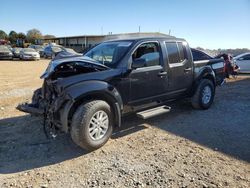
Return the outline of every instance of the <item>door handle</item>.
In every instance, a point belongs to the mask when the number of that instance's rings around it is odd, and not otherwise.
[[[185,67],[184,72],[188,72],[192,70],[192,68],[186,68]]]
[[[162,78],[162,77],[166,77],[167,76],[167,72],[163,71],[163,72],[158,73],[158,76]]]

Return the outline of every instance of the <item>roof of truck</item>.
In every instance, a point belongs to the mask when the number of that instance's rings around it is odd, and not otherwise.
[[[107,39],[103,42],[112,41],[133,41],[150,40],[171,40],[178,41],[176,40],[185,41],[185,39],[179,38],[173,37],[175,36],[165,35],[151,35],[153,36],[148,35],[146,36],[124,36],[120,37],[122,36],[115,38]]]

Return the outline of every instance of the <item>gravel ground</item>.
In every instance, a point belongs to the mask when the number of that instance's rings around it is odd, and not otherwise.
[[[41,125],[42,120],[17,111],[15,107],[18,103],[30,98],[33,90],[41,85],[40,75],[47,65],[47,60],[36,62],[13,62],[1,61],[0,79],[0,187],[246,187],[250,187],[250,85],[250,75],[241,76],[236,80],[230,80],[222,87],[218,87],[214,104],[210,109],[205,111],[193,110],[190,106],[188,101],[182,101],[172,105],[173,110],[169,113],[147,120],[141,120],[132,115],[123,119],[123,128],[115,131],[112,138],[103,148],[90,153],[86,152],[75,145],[71,140],[69,135],[61,134],[54,140],[47,140]]]

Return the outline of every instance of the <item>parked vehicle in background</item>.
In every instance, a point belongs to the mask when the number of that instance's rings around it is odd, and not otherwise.
[[[4,45],[8,44],[8,41],[3,39],[0,39],[0,45]]]
[[[45,47],[44,52],[44,58],[51,58],[53,59],[59,52],[63,51],[63,47],[58,45],[49,45]]]
[[[80,53],[75,52],[73,49],[68,48],[64,48],[64,50],[58,53],[55,57],[55,58],[52,59],[54,60],[68,57],[77,57],[84,56]]]
[[[13,53],[12,52],[8,47],[4,45],[0,45],[0,59],[12,59],[13,57]]]
[[[64,48],[63,51],[73,54],[80,55],[81,55],[83,54],[77,53],[74,49],[68,48]]]
[[[141,38],[137,38],[109,41],[101,43],[90,50],[83,56],[70,57],[58,59],[53,59],[44,73],[41,77],[45,81],[42,87],[34,92],[31,104],[21,104],[17,108],[22,111],[37,115],[39,114],[44,117],[44,127],[47,133],[54,137],[56,128],[66,132],[70,132],[73,141],[81,147],[90,150],[97,149],[106,143],[111,135],[114,128],[121,126],[121,117],[127,113],[136,112],[138,117],[145,119],[161,114],[169,112],[172,108],[167,106],[168,102],[185,98],[191,98],[191,103],[194,108],[201,109],[208,109],[212,104],[214,99],[216,86],[222,84],[224,80],[223,73],[223,59],[217,59],[193,61],[193,57],[189,46],[185,40],[172,37],[161,37]]]
[[[236,63],[234,60],[232,55],[230,54],[225,53],[221,53],[216,56],[216,58],[220,58],[224,60],[224,73],[226,78],[230,78],[231,76],[236,79],[239,71],[240,69],[240,68]]]
[[[82,55],[76,52],[72,49],[70,48],[66,48],[62,46],[56,45],[50,45],[46,47],[45,46],[44,52],[44,56],[45,58],[49,58],[53,59],[60,53],[62,53],[67,56],[74,55]]]
[[[44,55],[44,48],[46,47],[39,45],[31,45],[27,48],[32,48],[36,50],[40,55],[40,57],[43,57]]]
[[[15,58],[20,58],[20,52],[22,49],[23,48],[16,47],[12,49],[14,59]]]
[[[243,73],[250,73],[250,52],[246,52],[248,53],[244,53],[239,55],[235,57],[234,58],[235,63],[241,68],[238,71],[238,72]]]
[[[12,50],[13,49],[11,45],[6,45],[11,52]]]
[[[31,48],[23,48],[20,52],[20,59],[27,60],[39,60],[40,58],[40,57],[39,53],[35,50]]]

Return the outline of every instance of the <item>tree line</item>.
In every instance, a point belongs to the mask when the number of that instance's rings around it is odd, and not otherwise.
[[[53,38],[56,36],[47,34],[48,35],[42,35],[42,33],[37,29],[30,29],[32,30],[28,30],[26,34],[22,32],[17,33],[16,31],[10,31],[9,34],[8,34],[2,30],[0,30],[0,39],[6,40],[10,41],[11,44],[15,44],[16,43],[18,39],[24,40],[26,42],[31,43],[35,43],[35,40],[40,39],[46,39]]]
[[[250,52],[250,49],[246,48],[242,48],[230,49],[213,49],[215,50],[200,48],[202,47],[197,47],[196,49],[203,51],[212,56],[214,56],[225,53],[226,54],[233,54],[231,55],[236,56],[243,53]]]

